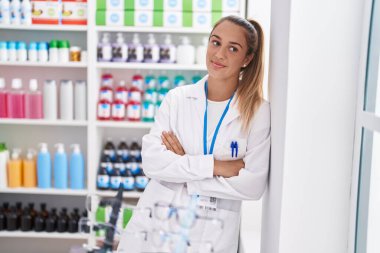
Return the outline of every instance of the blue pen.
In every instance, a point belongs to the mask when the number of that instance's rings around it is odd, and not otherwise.
[[[234,155],[234,151],[235,147],[234,141],[232,141],[230,146],[231,148],[231,157],[235,156]]]
[[[236,155],[237,158],[238,156],[238,143],[239,142],[235,141]]]

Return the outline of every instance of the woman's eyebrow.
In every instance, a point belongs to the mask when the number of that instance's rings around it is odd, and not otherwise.
[[[242,45],[237,42],[232,41],[228,42],[231,44],[241,46],[239,47],[243,48]],[[222,40],[222,38],[220,36],[213,34],[209,37],[212,38],[210,37],[215,37],[220,40]]]

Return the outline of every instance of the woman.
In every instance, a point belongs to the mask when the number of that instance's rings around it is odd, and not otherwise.
[[[259,200],[266,187],[269,165],[270,141],[270,110],[269,103],[263,100],[262,90],[264,59],[264,41],[262,29],[257,22],[234,16],[227,16],[217,22],[210,35],[206,58],[208,75],[194,85],[189,85],[171,90],[165,98],[161,106],[154,125],[149,134],[143,137],[142,154],[144,171],[151,180],[139,202],[138,207],[154,209],[155,203],[166,203],[175,206],[195,207],[196,213],[202,217],[216,218],[223,221],[223,230],[218,231],[210,224],[199,218],[196,231],[193,229],[183,234],[189,238],[191,246],[189,252],[200,252],[198,246],[191,245],[191,241],[212,242],[214,252],[226,253],[237,252],[240,220],[241,200]],[[126,232],[119,245],[119,250],[134,252],[135,239],[129,234],[141,231],[151,231],[155,226],[154,219],[136,213],[126,228]],[[140,252],[160,252],[148,238]]]

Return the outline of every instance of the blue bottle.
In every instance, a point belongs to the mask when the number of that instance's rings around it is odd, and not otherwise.
[[[37,158],[37,174],[38,188],[51,188],[51,161],[50,154],[48,151],[48,147],[46,143],[40,143],[39,146],[40,149]]]
[[[80,145],[78,144],[71,144],[72,152],[70,160],[70,188],[73,189],[84,189],[84,160],[80,150]]]
[[[68,165],[67,158],[66,154],[64,150],[64,144],[60,143],[59,143],[55,145],[55,146],[57,150],[54,157],[54,187],[60,189],[67,189],[68,185]]]

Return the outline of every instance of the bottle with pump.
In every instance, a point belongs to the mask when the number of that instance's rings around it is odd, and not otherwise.
[[[71,144],[72,152],[70,160],[70,188],[73,189],[84,189],[84,160],[80,150],[80,145],[78,144]]]
[[[7,102],[7,110],[8,110],[7,114],[9,118],[25,118],[24,107],[24,101],[25,97],[24,96],[24,92],[22,89],[22,83],[21,79],[12,79],[12,90],[8,93]]]
[[[7,177],[8,179],[7,165],[9,158],[9,152],[7,148],[5,143],[0,143],[0,189],[5,189],[7,186]]]
[[[202,45],[201,45],[197,47],[196,56],[196,63],[200,65],[206,65],[206,58],[207,48],[209,41],[208,37],[204,37],[202,40]]]
[[[131,62],[142,62],[144,58],[144,49],[140,42],[140,39],[138,34],[136,32],[133,36],[133,38],[132,42],[128,47],[128,61]]]
[[[190,65],[194,64],[195,56],[195,50],[193,46],[191,44],[189,37],[185,36],[182,37],[182,42],[177,48],[177,55],[176,59],[178,64],[189,65]]]
[[[175,63],[176,59],[176,48],[173,44],[172,42],[171,35],[170,34],[166,34],[164,42],[164,44],[160,46],[160,62],[163,63]]]
[[[43,114],[45,119],[50,120],[57,120],[58,112],[58,107],[57,88],[56,81],[54,80],[47,80],[44,82],[43,93]]]
[[[104,33],[101,39],[101,41],[98,45],[97,50],[97,57],[99,62],[110,62],[112,59],[112,48],[110,42],[110,34],[108,33]]]
[[[4,78],[0,78],[0,118],[7,118],[7,90],[5,88],[5,82]]]
[[[51,172],[51,161],[50,154],[48,151],[48,147],[46,143],[40,143],[39,146],[39,150],[40,148],[37,158],[37,176],[38,188],[51,188],[51,179],[52,181]]]
[[[32,149],[28,149],[26,157],[27,158],[23,160],[23,183],[24,187],[36,187],[37,185],[37,172],[35,156],[36,152]]]
[[[7,25],[9,25],[11,22],[11,18],[10,1],[8,0],[0,0],[1,10],[0,24]]]
[[[148,34],[148,42],[144,47],[144,62],[153,63],[157,63],[160,59],[160,49],[156,42],[155,38],[153,34]]]
[[[19,149],[13,149],[12,151],[10,160],[8,162],[8,187],[12,188],[17,187],[21,187],[23,186],[22,179],[23,178],[22,173],[22,161],[20,155],[21,157],[21,150]]]
[[[60,189],[67,189],[68,183],[68,168],[67,157],[64,148],[64,144],[60,143],[59,143],[55,145],[56,149],[56,152],[54,158],[54,187]]]
[[[38,84],[36,79],[31,79],[29,83],[29,90],[25,95],[25,117],[29,119],[42,119],[43,117],[43,101],[42,92],[38,90]]]
[[[122,33],[117,33],[117,36],[116,43],[113,43],[112,48],[112,60],[115,62],[126,62],[128,58],[128,47],[126,43],[124,42],[124,38]]]

